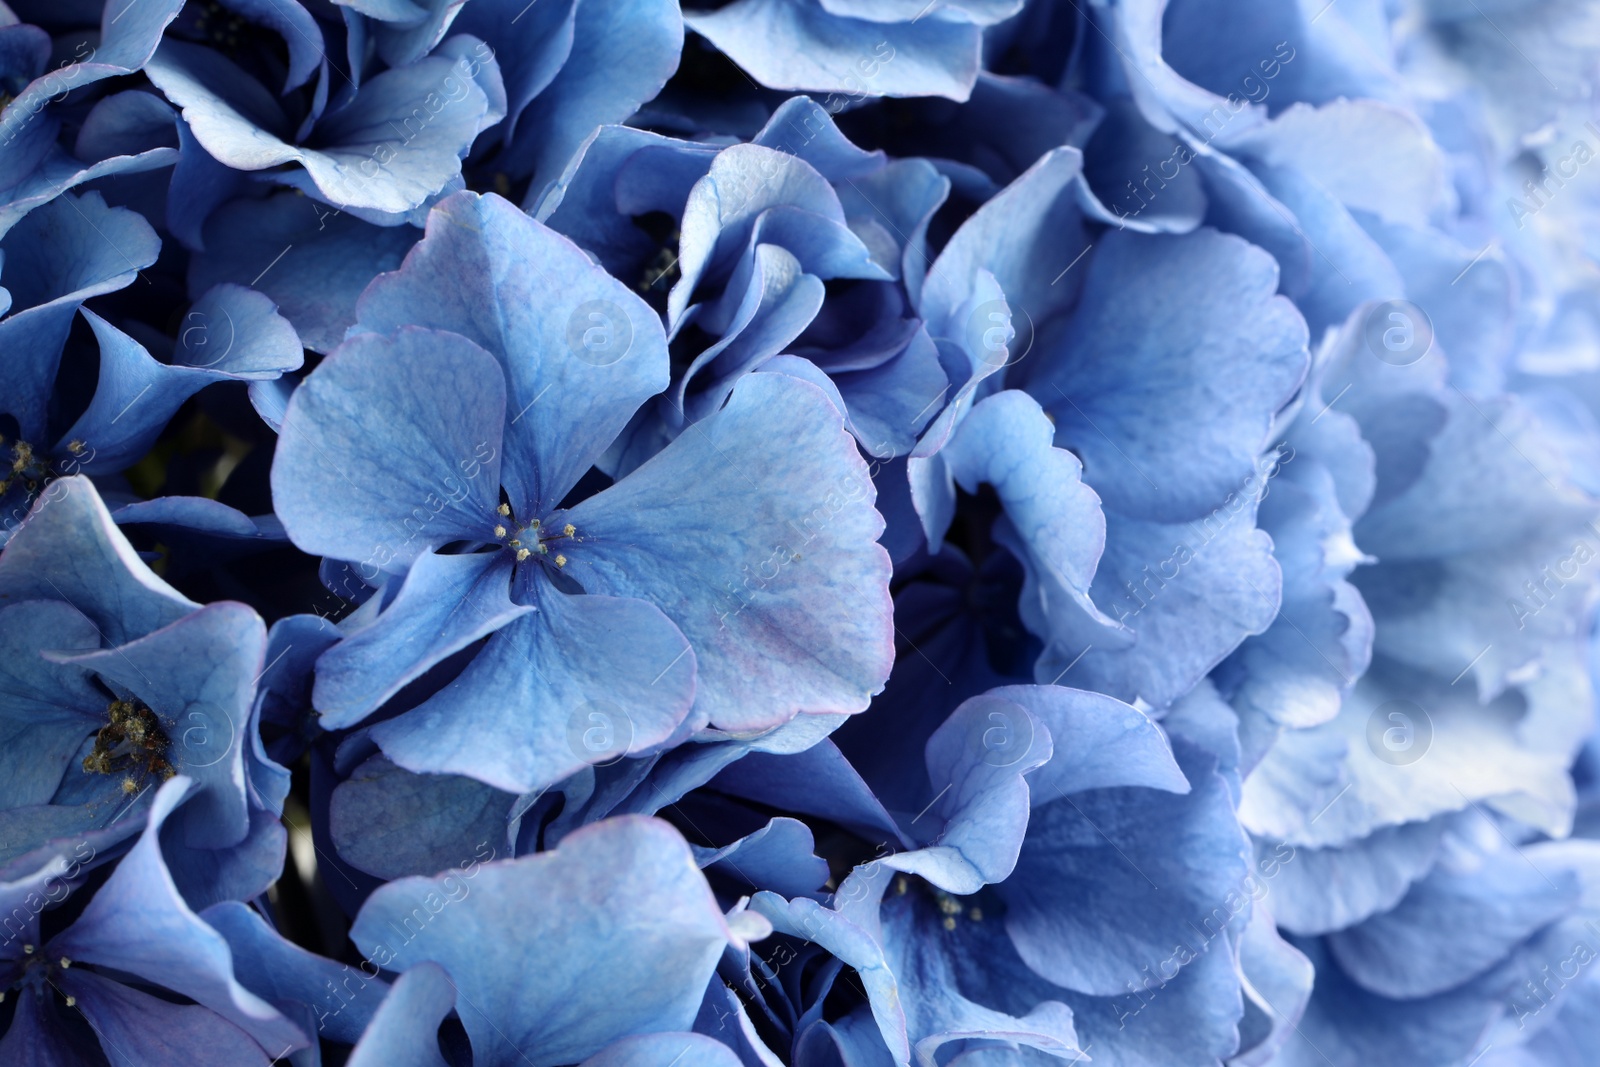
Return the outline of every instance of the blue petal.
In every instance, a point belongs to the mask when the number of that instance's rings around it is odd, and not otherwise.
[[[868,840],[876,836],[887,845],[895,843],[911,846],[886,810],[832,741],[825,739],[802,751],[790,754],[749,753],[720,772],[713,781],[713,789],[794,813],[818,816],[846,827]]]
[[[378,1007],[347,1062],[347,1067],[450,1067],[439,1051],[438,1028],[455,1006],[457,994],[455,986],[444,969],[431,962],[421,962],[409,969],[396,980],[389,993]]]
[[[1077,458],[1065,449],[1052,447],[1054,428],[1036,401],[1021,391],[1005,390],[976,403],[939,455],[951,477],[971,495],[984,483],[995,489],[1015,537],[1014,547],[1037,583],[1034,604],[1021,607],[1024,622],[1037,627],[1041,638],[1115,647],[1127,643],[1127,630],[1099,612],[1088,596],[1105,543],[1105,522],[1096,493],[1081,482],[1082,467]],[[928,529],[930,545],[935,544],[934,534],[944,531]]]
[[[223,206],[205,222],[206,248],[190,260],[189,279],[190,293],[201,293],[224,281],[253,287],[273,299],[308,348],[328,354],[343,340],[346,329],[355,321],[356,299],[375,275],[397,268],[418,237],[410,227],[376,227],[293,193],[280,193],[261,200],[240,199]]]
[[[1273,1063],[1285,1067],[1310,1067],[1314,1064],[1446,1067],[1469,1062],[1481,1042],[1480,1036],[1494,1016],[1507,1008],[1503,981],[1484,979],[1436,996],[1400,1001],[1368,992],[1351,981],[1322,947],[1311,942],[1300,946],[1315,967],[1316,980],[1312,998],[1296,1032]]]
[[[19,993],[11,1023],[0,1041],[0,1056],[17,1067],[57,1067],[61,1064],[79,1062],[91,1051],[86,1048],[82,1033],[62,1020],[52,991],[36,992],[32,986],[25,985]]]
[[[1324,813],[1310,812],[1313,817],[1287,837],[1292,845],[1342,845],[1377,830],[1482,805],[1513,811],[1519,820],[1564,835],[1574,804],[1565,745],[1548,745],[1522,719],[1534,694],[1514,688],[1485,705],[1470,688],[1404,668],[1381,656],[1375,656],[1373,666],[1346,698],[1338,716],[1327,727],[1346,742],[1344,768],[1350,787]],[[1421,758],[1408,758],[1421,745]]]
[[[1240,982],[1234,966],[1231,930],[1219,939],[1212,930],[1209,943],[1196,956],[1192,938],[1169,944],[1160,963],[1148,965],[1138,983],[1130,981],[1117,996],[1094,997],[1063,990],[1060,998],[1073,1009],[1079,1040],[1096,1063],[1112,1067],[1163,1067],[1179,1063],[1240,1063],[1230,1058],[1238,1048],[1243,1007]]]
[[[353,630],[318,660],[314,702],[325,728],[338,729],[356,724],[432,666],[532,610],[532,606],[511,601],[512,559],[504,552],[440,555],[427,551],[413,563],[390,602],[373,621]]]
[[[509,143],[525,108],[549,86],[573,51],[576,0],[570,0],[528,8],[520,6],[516,0],[477,0],[461,9],[451,27],[497,46],[494,54],[506,85],[507,111],[497,135]]]
[[[784,205],[819,217],[811,225],[817,230],[836,233],[840,240],[859,242],[844,225],[844,212],[830,184],[808,164],[797,157],[756,145],[736,145],[718,154],[706,175],[694,184],[682,212],[679,263],[680,276],[668,297],[668,324],[675,333],[702,277],[723,274],[743,254],[767,211]]]
[[[174,364],[164,364],[153,358],[138,342],[87,309],[82,310],[100,345],[100,373],[93,400],[62,438],[84,444],[90,453],[80,461],[85,474],[121,471],[145,454],[181,404],[201,388],[220,380],[270,379],[299,366],[303,357],[296,337],[262,294],[231,286],[232,292],[212,290],[189,314]],[[237,329],[250,330],[241,342]]]
[[[1480,867],[1458,871],[1441,866],[1415,884],[1395,908],[1326,937],[1325,945],[1346,975],[1366,989],[1399,1000],[1437,995],[1472,980],[1503,960],[1530,935],[1570,912],[1578,899],[1578,882],[1567,872],[1558,872],[1554,880],[1507,850],[1485,856]]]
[[[688,1029],[729,934],[722,916],[682,839],[669,826],[652,819],[627,815],[574,832],[553,852],[492,864],[435,879],[408,878],[382,886],[366,901],[350,935],[375,964],[403,971],[427,960],[443,965],[458,990],[458,1008],[474,1047],[474,1064],[486,1067],[532,1062],[538,1067],[569,1063],[594,1054],[615,1039],[635,1034]]]
[[[62,600],[78,609],[98,628],[105,646],[116,646],[173,623],[197,607],[159,579],[139,557],[115,525],[91,482],[82,475],[57,480],[50,484],[0,554],[0,602],[39,599]]]
[[[167,41],[150,62],[146,72],[167,97],[182,108],[185,121],[209,154],[232,168],[253,172],[291,162],[303,165],[319,191],[340,206],[401,213],[419,205],[460,173],[460,158],[476,136],[489,105],[470,61],[431,55],[407,67],[386,71],[367,81],[344,108],[326,115],[317,127],[316,148],[288,144],[286,124],[263,89],[225,59],[183,43]]]
[[[46,406],[52,392],[61,351],[76,311],[85,299],[126,287],[134,281],[138,271],[153,264],[160,250],[160,241],[145,219],[125,208],[109,208],[98,191],[79,197],[65,194],[44,210],[38,211],[0,242],[4,266],[0,279],[10,292],[14,313],[0,322],[0,345],[8,354],[9,389],[2,410],[18,419],[21,438],[45,448]]]
[[[814,840],[810,829],[799,820],[778,816],[758,830],[722,848],[708,849],[692,846],[701,870],[716,869],[743,886],[774,891],[786,896],[806,896],[816,894],[830,877],[827,862],[814,854]]]
[[[926,755],[929,780],[937,792],[927,808],[911,821],[910,831],[926,842],[922,848],[888,857],[881,862],[897,870],[918,875],[948,893],[968,895],[991,883],[1002,881],[1012,872],[1027,827],[1031,788],[1022,777],[1050,759],[1053,741],[1044,725],[1020,705],[991,693],[964,701],[927,741]],[[917,825],[930,814],[934,818],[925,826]]]
[[[1239,941],[1239,967],[1242,992],[1245,998],[1245,1014],[1240,1023],[1240,1059],[1235,1060],[1239,1067],[1257,1067],[1271,1062],[1273,1056],[1292,1036],[1311,994],[1315,973],[1308,959],[1279,935],[1270,914],[1259,900],[1253,907],[1249,923]]]
[[[583,1062],[579,1067],[673,1067],[681,1062],[710,1067],[739,1067],[740,1060],[727,1045],[696,1033],[658,1033],[621,1039]]]
[[[418,874],[431,874],[453,866],[464,841],[501,849],[507,835],[507,819],[514,797],[470,779],[451,775],[418,775],[400,769],[379,755],[362,764],[334,789],[328,811],[329,835],[344,861],[385,880]]]
[[[514,794],[546,788],[585,766],[653,748],[671,738],[688,713],[694,697],[696,654],[667,617],[650,604],[629,598],[564,594],[541,577],[528,597],[537,608],[498,630],[456,680],[413,710],[373,727],[373,737],[396,764],[420,772],[463,774]]]
[[[56,979],[62,993],[75,999],[76,1006],[99,1039],[111,1063],[122,1064],[197,1062],[202,1057],[220,1057],[241,1067],[268,1067],[274,1059],[247,1032],[205,1006],[175,1004],[88,971],[66,971]],[[288,1053],[296,1042],[274,1048],[273,1053]]]
[[[675,422],[696,421],[721,407],[737,378],[791,345],[824,304],[825,292],[822,280],[804,270],[796,258],[780,245],[760,244],[752,247],[715,307],[695,309],[709,314],[693,315],[694,322],[724,334],[719,341],[703,351],[685,371],[670,402],[679,408]],[[697,394],[685,396],[692,383]]]
[[[80,669],[52,663],[38,653],[98,647],[100,634],[89,620],[70,605],[58,602],[26,601],[0,609],[0,784],[0,809],[47,803],[53,796],[70,762],[85,737],[100,725],[108,702]]]
[[[841,133],[827,109],[805,96],[795,96],[786,100],[776,108],[761,130],[751,139],[752,143],[784,152],[804,161],[835,185],[854,182],[884,167],[888,163],[884,151],[867,151],[858,147]]]
[[[1200,521],[1181,526],[1134,520],[1107,509],[1107,545],[1091,594],[1102,611],[1138,634],[1132,647],[1120,649],[1063,640],[1059,633],[1035,669],[1040,680],[1060,680],[1071,670],[1070,682],[1130,701],[1138,697],[1159,708],[1179,698],[1250,635],[1264,632],[1278,615],[1282,572],[1271,553],[1271,539],[1252,524],[1260,492],[1247,493],[1229,494],[1226,503]]]
[[[1057,445],[1072,448],[1083,460],[1086,479],[1113,510],[1135,519],[1172,523],[1196,519],[1217,506],[1251,476],[1272,429],[1272,417],[1298,387],[1308,367],[1306,326],[1291,303],[1276,294],[1278,268],[1265,253],[1232,237],[1204,230],[1179,237],[1151,237],[1112,231],[1102,238],[1081,268],[1086,276],[1081,304],[1059,340],[1032,365],[1027,388],[1055,418]]]
[[[249,813],[251,826],[247,836],[237,844],[225,848],[187,847],[183,844],[184,831],[175,825],[165,844],[168,870],[176,887],[189,907],[202,910],[224,901],[255,899],[265,893],[283,874],[288,844],[288,832],[279,814],[252,807]]]
[[[429,549],[455,540],[492,541],[501,471],[501,435],[506,402],[504,381],[491,357],[460,335],[409,327],[390,337],[370,335],[354,337],[320,365],[292,396],[274,458],[272,477],[274,505],[293,541],[307,551],[361,564],[364,579],[403,568]],[[418,392],[414,382],[430,380],[435,387]]]
[[[1245,837],[1233,819],[1231,797],[1224,781],[1203,758],[1190,760],[1191,793],[1180,795],[1137,787],[1102,789],[1037,802],[1015,873],[996,888],[1007,905],[1005,925],[1022,957],[1034,971],[1062,986],[1103,996],[1122,994],[1145,967],[1157,967],[1179,942],[1193,939],[1195,916],[1202,916],[1203,937],[1215,937],[1214,920],[1226,926],[1248,895],[1240,886],[1245,872]]]
[[[936,19],[883,23],[829,14],[817,0],[740,0],[715,11],[689,14],[684,21],[768,88],[892,96],[943,96],[958,101],[967,99],[979,69],[981,30],[973,25]]]
[[[1280,617],[1264,634],[1248,639],[1217,673],[1218,682],[1231,692],[1233,706],[1297,728],[1312,726],[1336,716],[1344,691],[1365,671],[1371,656],[1374,624],[1366,603],[1345,577],[1362,559],[1350,537],[1350,523],[1339,507],[1332,474],[1310,457],[1279,479],[1257,513],[1260,526],[1273,538],[1274,552],[1283,573],[1283,600]]]
[[[1189,792],[1189,784],[1173,757],[1171,747],[1159,726],[1140,710],[1101,694],[1056,686],[1004,686],[992,690],[990,695],[1019,705],[1043,725],[1057,755],[1030,776],[1034,806],[1049,803],[1070,794],[1118,786],[1139,786],[1180,794]]]
[[[893,656],[886,552],[874,541],[882,529],[870,480],[837,411],[819,389],[783,374],[753,374],[738,381],[725,408],[696,425],[628,477],[565,513],[583,541],[572,548],[567,571],[590,591],[645,598],[665,611],[693,646],[698,664],[696,711],[718,727],[742,732],[779,726],[800,711],[847,713],[862,710],[887,677]]]
[[[561,69],[522,113],[511,148],[514,165],[535,172],[525,205],[535,208],[544,188],[565,177],[580,149],[603,124],[624,122],[643,104],[654,98],[677,69],[683,42],[683,24],[678,4],[660,0],[585,0],[577,4],[571,51]]]
[[[932,337],[965,340],[973,332],[970,320],[975,309],[969,301],[980,272],[987,271],[997,281],[1014,314],[1023,314],[1037,326],[1044,324],[1052,312],[1068,304],[1077,292],[1081,275],[1068,267],[1089,244],[1075,200],[1065,193],[1081,174],[1082,156],[1076,148],[1060,148],[1043,155],[1028,170],[969,217],[943,249],[923,284],[919,306]],[[989,355],[990,371],[1024,354]],[[986,320],[977,333],[989,327]],[[981,361],[984,350],[974,354]]]
[[[191,782],[178,776],[158,790],[146,830],[93,897],[75,923],[49,943],[47,951],[73,960],[111,967],[188,997],[224,1018],[276,1053],[304,1047],[307,1038],[274,1008],[247,990],[234,978],[232,957],[226,941],[185,905],[167,873],[158,840],[162,824],[184,798]]]
[[[244,985],[254,993],[283,1010],[299,1005],[316,1006],[318,1031],[339,1042],[354,1043],[368,1025],[384,998],[386,985],[363,967],[356,969],[304,951],[270,927],[260,914],[244,904],[229,901],[205,909],[200,916],[226,939]]]
[[[637,296],[594,264],[581,250],[493,194],[459,193],[442,202],[429,216],[427,236],[408,256],[402,269],[379,279],[364,293],[359,306],[360,330],[386,332],[411,323],[456,332],[476,342],[501,362],[507,385],[506,411],[511,415],[502,478],[519,513],[547,514],[595,462],[644,400],[666,387],[669,361],[659,319]]]

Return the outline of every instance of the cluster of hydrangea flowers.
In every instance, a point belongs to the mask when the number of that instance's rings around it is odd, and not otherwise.
[[[536,1067],[1588,1067],[1600,1046],[1600,638],[1600,9],[1580,0],[695,0],[2,0],[0,50],[0,1063]]]

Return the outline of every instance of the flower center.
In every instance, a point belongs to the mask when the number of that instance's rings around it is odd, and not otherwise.
[[[82,767],[87,774],[123,775],[122,788],[125,794],[137,793],[149,778],[155,777],[164,781],[173,777],[176,772],[168,758],[170,741],[158,716],[139,700],[114,700],[108,707],[108,723],[97,732],[93,749],[83,760]]]
[[[509,550],[514,551],[517,562],[523,562],[536,555],[548,560],[558,567],[565,567],[568,558],[557,550],[552,556],[551,545],[559,547],[563,541],[581,542],[574,525],[568,523],[558,532],[551,532],[543,528],[539,519],[535,518],[525,525],[514,525],[509,505],[502,503],[497,509],[498,520],[494,529],[494,536]]]
[[[71,960],[64,956],[48,960],[35,944],[24,944],[22,948],[24,955],[18,968],[14,963],[11,968],[12,982],[4,989],[0,989],[0,1004],[4,1001],[9,992],[31,986],[35,994],[42,996],[46,989],[54,985],[52,980],[60,971],[68,969],[72,964]],[[72,996],[65,996],[66,1006],[73,1007],[76,1002]]]
[[[0,439],[0,496],[19,486],[31,497],[48,482],[60,474],[49,455],[38,453],[30,443],[20,440],[7,443],[4,438]],[[81,457],[88,449],[83,441],[74,440],[66,447],[73,457]]]

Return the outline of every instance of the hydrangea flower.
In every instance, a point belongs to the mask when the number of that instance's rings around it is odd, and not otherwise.
[[[567,506],[575,485],[643,401],[666,384],[666,349],[653,313],[572,246],[498,198],[459,194],[434,209],[428,234],[397,272],[380,278],[361,296],[358,331],[297,391],[290,403],[273,473],[276,505],[299,546],[352,565],[362,580],[388,587],[349,622],[346,638],[320,659],[314,700],[328,728],[352,726],[441,659],[495,634],[454,681],[409,711],[372,728],[389,757],[415,770],[460,772],[516,793],[546,787],[584,766],[588,714],[627,729],[641,751],[708,726],[735,733],[771,729],[799,713],[837,715],[859,711],[887,673],[886,557],[873,540],[880,529],[867,477],[835,410],[820,390],[782,374],[751,377],[735,390],[726,407],[617,484]],[[419,397],[413,383],[440,375],[449,385]]]

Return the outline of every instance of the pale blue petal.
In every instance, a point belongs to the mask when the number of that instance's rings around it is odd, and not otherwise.
[[[325,354],[336,348],[355,319],[356,298],[377,274],[397,269],[418,235],[411,227],[375,227],[294,193],[279,193],[261,200],[241,199],[222,206],[205,222],[206,248],[191,259],[189,271],[190,293],[201,293],[224,281],[253,287],[274,300],[307,347]]]
[[[564,594],[542,577],[526,597],[536,609],[498,630],[457,679],[411,711],[373,727],[373,737],[396,764],[414,771],[463,774],[514,794],[546,788],[588,765],[647,751],[671,738],[694,702],[696,654],[666,616],[652,605],[630,598]]]
[[[743,732],[779,726],[799,712],[851,713],[862,710],[887,677],[893,654],[887,555],[875,541],[884,526],[872,503],[876,493],[840,415],[820,390],[785,374],[752,374],[738,381],[725,408],[690,429],[624,480],[550,520],[572,522],[582,543],[573,545],[567,569],[589,591],[644,598],[662,608],[689,640],[699,664],[695,709],[716,727]]]
[[[474,341],[501,361],[506,380],[507,455],[502,476],[517,513],[538,517],[554,508],[611,443],[643,401],[667,386],[668,358],[660,320],[641,299],[593,263],[580,249],[493,194],[458,193],[441,203],[429,216],[427,237],[410,254],[401,270],[378,279],[364,294],[359,305],[359,330],[385,332],[410,324],[450,330]]]
[[[427,550],[457,540],[492,541],[501,472],[501,436],[506,403],[504,381],[494,360],[465,337],[410,327],[392,336],[355,336],[321,364],[292,396],[272,467],[274,505],[292,539],[304,550],[360,564],[363,578],[403,568]],[[418,392],[414,382],[430,381],[430,389]]]
[[[473,1042],[476,1067],[567,1064],[596,1053],[616,1039],[640,1033],[688,1030],[729,935],[723,917],[678,832],[655,819],[627,816],[575,831],[552,853],[479,866],[435,879],[408,878],[383,886],[367,900],[352,930],[352,939],[372,961],[401,972],[427,960],[441,964],[458,990],[458,1010]]]
[[[112,967],[188,997],[228,1020],[275,1053],[305,1046],[306,1037],[278,1011],[242,986],[234,977],[232,957],[226,941],[183,902],[165,869],[158,840],[162,823],[182,801],[191,783],[179,776],[158,791],[145,832],[90,901],[74,925],[51,941],[47,950],[78,961]]]
[[[328,813],[328,833],[341,858],[355,867],[386,880],[417,874],[430,874],[455,866],[464,843],[501,850],[505,843],[513,796],[468,778],[451,775],[418,775],[403,770],[377,755],[359,766],[333,790]]]
[[[410,968],[398,978],[374,1014],[366,1032],[362,1035],[347,1062],[348,1067],[449,1067],[439,1050],[438,1027],[455,1006],[457,991],[447,972],[437,964],[424,961]]]
[[[26,522],[14,533],[0,557],[0,600],[44,599],[65,601],[86,616],[100,632],[104,646],[116,646],[175,622],[198,606],[181,596],[152,572],[116,527],[90,480],[79,475],[53,481],[42,493]]]
[[[437,663],[534,609],[529,605],[514,603],[511,598],[513,561],[506,552],[491,552],[445,555],[428,552],[418,557],[400,581],[399,590],[374,620],[353,630],[318,659],[313,701],[325,729],[339,729],[356,724]]]

